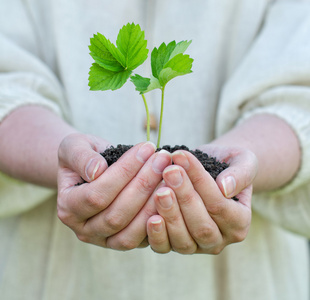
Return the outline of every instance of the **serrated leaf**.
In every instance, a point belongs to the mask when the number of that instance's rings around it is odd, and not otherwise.
[[[158,49],[155,47],[152,52],[151,55],[151,61],[152,75],[156,78],[158,78],[159,74],[163,68],[165,64],[169,61],[171,53],[172,53],[176,46],[176,42],[172,41],[167,45],[164,43],[161,44]]]
[[[164,68],[162,70],[159,75],[159,81],[162,86],[164,86],[172,79],[178,76],[180,76],[188,74],[192,72],[191,70],[193,61],[194,60],[188,56],[190,55],[185,55],[181,53],[175,56],[165,64]]]
[[[147,42],[145,39],[144,31],[141,30],[140,26],[133,23],[128,23],[127,25],[123,26],[118,35],[116,43],[118,50],[124,55],[125,59],[125,65],[128,70],[133,70],[143,63],[147,58],[148,55]]]
[[[185,52],[191,43],[193,41],[189,40],[191,41],[182,41],[176,44],[176,45],[172,53],[171,54],[169,59],[170,59],[177,55]]]
[[[191,41],[182,41],[178,43],[177,44],[174,40],[167,45],[163,42],[158,49],[155,47],[152,52],[151,55],[151,61],[152,73],[155,78],[159,78],[160,73],[168,62],[168,61],[179,54],[183,54],[187,49],[191,43]]]
[[[130,77],[131,80],[135,86],[136,90],[140,92],[140,94],[144,93],[147,89],[150,84],[150,78],[143,77],[137,74],[134,74],[136,75]]]
[[[159,80],[153,76],[151,76],[150,80],[151,78],[150,84],[145,92],[145,93],[155,89],[161,89],[161,86]]]
[[[122,53],[103,35],[98,32],[96,36],[95,34],[90,40],[90,44],[89,48],[91,52],[90,54],[98,65],[108,70],[116,72],[120,71],[124,69],[125,59]]]
[[[160,89],[161,87],[160,83],[159,83],[158,79],[152,76],[149,78],[143,77],[137,74],[134,76],[130,76],[131,80],[134,84],[136,88],[136,90],[140,92],[140,94],[144,94],[152,90],[156,89]]]
[[[118,72],[114,72],[106,69],[102,67],[95,63],[93,63],[90,69],[89,76],[89,84],[90,90],[112,90],[112,91],[120,88],[124,85],[130,76],[132,71],[128,70],[123,70]]]

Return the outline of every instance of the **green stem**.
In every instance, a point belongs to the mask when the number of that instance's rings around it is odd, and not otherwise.
[[[159,129],[158,133],[157,148],[161,147],[160,146],[161,136],[162,124],[163,116],[164,100],[164,96],[165,86],[163,86],[161,90],[162,91],[161,100],[161,109],[160,116]]]
[[[150,119],[148,107],[146,99],[143,93],[142,96],[144,103],[146,111],[147,121],[147,141],[150,141]]]

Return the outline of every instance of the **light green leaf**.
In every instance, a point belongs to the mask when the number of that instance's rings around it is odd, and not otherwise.
[[[158,79],[153,76],[151,76],[150,80],[150,84],[145,92],[145,93],[155,89],[161,89],[161,86]]]
[[[141,30],[140,26],[133,23],[128,23],[127,25],[123,26],[118,35],[117,39],[116,44],[119,50],[125,58],[125,65],[128,70],[133,70],[143,63],[147,58],[148,55],[147,42],[145,39],[144,31]]]
[[[188,56],[190,55],[185,55],[181,53],[175,56],[165,64],[163,69],[162,70],[159,75],[159,81],[161,85],[161,86],[165,86],[170,80],[178,76],[180,76],[188,74],[192,72],[191,69],[192,67],[193,59]]]
[[[177,54],[184,53],[187,49],[191,43],[193,41],[189,40],[191,41],[182,41],[177,44],[176,45],[172,53],[171,54],[169,59],[170,59],[177,55]]]
[[[191,41],[182,41],[178,43],[177,44],[174,40],[167,45],[163,42],[158,49],[154,48],[151,54],[151,61],[152,73],[154,77],[159,79],[159,75],[160,73],[168,62],[172,59],[179,54],[183,54],[187,49],[191,43]]]
[[[136,90],[140,92],[140,94],[144,94],[152,90],[157,89],[161,89],[161,86],[157,78],[151,76],[151,78],[146,78],[137,74],[135,75],[130,77],[136,88]]]
[[[151,59],[152,75],[156,78],[158,78],[159,74],[163,68],[165,64],[169,61],[171,54],[175,48],[176,47],[176,43],[177,42],[173,41],[167,45],[164,43],[161,44],[158,49],[155,47],[152,52],[151,55]]]
[[[106,69],[102,67],[95,63],[93,63],[90,69],[89,76],[89,84],[90,90],[115,90],[121,88],[126,82],[130,76],[132,71],[128,70],[123,70],[118,72],[114,72]]]
[[[90,44],[89,48],[91,52],[90,54],[98,65],[108,70],[117,72],[124,69],[125,59],[123,55],[104,35],[98,33],[90,39]]]

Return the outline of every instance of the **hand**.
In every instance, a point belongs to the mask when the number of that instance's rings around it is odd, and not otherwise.
[[[154,195],[154,199],[159,215],[152,216],[148,221],[147,225],[148,241],[154,252],[165,253],[171,250],[185,254],[199,253],[218,254],[229,244],[242,241],[246,237],[251,221],[251,206],[252,184],[257,172],[257,161],[252,152],[243,149],[231,148],[222,148],[214,146],[204,147],[204,151],[208,148],[208,153],[212,152],[212,155],[229,163],[230,167],[223,171],[217,178],[216,183],[204,169],[201,164],[191,153],[184,151],[177,151],[172,156],[175,165],[169,166],[164,170],[163,175],[166,186],[159,189]],[[237,194],[239,201],[227,199]]]
[[[150,143],[138,144],[125,153],[118,161],[108,168],[105,160],[99,153],[104,151],[108,142],[95,137],[79,134],[73,134],[65,138],[62,142],[59,149],[58,196],[58,215],[61,221],[73,230],[81,241],[105,247],[110,247],[120,250],[127,250],[142,243],[146,236],[145,222],[155,211],[155,204],[145,204],[162,179],[162,172],[171,162],[171,155],[165,152],[154,154],[155,146]],[[132,234],[121,233],[124,228],[130,228]],[[81,177],[87,182],[77,186],[76,183],[81,182]],[[133,222],[134,226],[129,226],[136,216],[138,221]],[[110,244],[108,238],[113,236]],[[139,236],[134,235],[139,232]],[[146,209],[142,209],[145,205]]]

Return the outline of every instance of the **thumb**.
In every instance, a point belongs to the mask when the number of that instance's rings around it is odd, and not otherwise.
[[[61,168],[65,168],[76,173],[86,181],[91,182],[97,178],[106,170],[108,166],[106,161],[102,155],[101,156],[99,152],[104,150],[107,147],[108,143],[101,139],[89,135],[77,134],[72,134],[68,136],[61,142],[58,153],[59,160],[59,164]]]
[[[244,150],[239,152],[234,156],[230,157],[229,162],[229,167],[220,173],[216,179],[217,184],[225,197],[230,198],[237,195],[243,190],[252,184],[256,176],[258,170],[258,166],[257,159],[254,153],[248,150]]]

